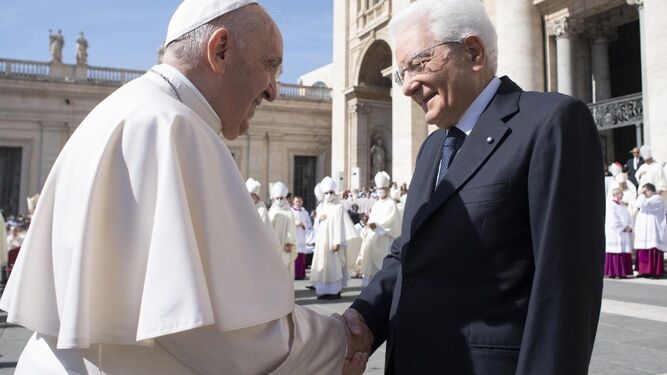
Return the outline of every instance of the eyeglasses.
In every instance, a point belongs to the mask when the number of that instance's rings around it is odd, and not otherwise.
[[[446,59],[446,56],[434,57],[430,52],[437,47],[442,45],[454,43],[461,43],[462,41],[458,40],[456,41],[448,41],[442,42],[422,50],[416,53],[406,61],[406,66],[395,71],[394,74],[394,81],[400,86],[402,86],[404,82],[404,77],[406,72],[413,76],[420,74],[424,71],[426,64],[437,59]]]

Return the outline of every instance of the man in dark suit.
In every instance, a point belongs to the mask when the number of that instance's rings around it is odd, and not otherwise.
[[[568,374],[587,374],[600,312],[604,251],[604,186],[601,172],[602,158],[596,127],[585,103],[567,96],[553,93],[525,92],[507,77],[495,78],[496,54],[496,34],[479,0],[420,0],[393,18],[391,26],[399,70],[394,77],[404,92],[424,108],[426,122],[440,127],[425,140],[418,155],[405,210],[401,237],[396,240],[380,271],[343,316],[358,342],[373,339],[373,350],[387,340],[386,374]]]
[[[630,153],[634,156],[628,160],[625,165],[625,168],[628,174],[628,179],[638,188],[638,182],[635,177],[637,170],[644,163],[644,159],[641,157],[639,147],[634,147]]]

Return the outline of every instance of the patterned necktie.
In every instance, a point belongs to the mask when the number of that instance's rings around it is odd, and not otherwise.
[[[465,141],[466,134],[456,127],[452,127],[447,131],[447,135],[443,144],[441,152],[441,158],[439,172],[436,187],[441,182],[448,169],[457,153]]]

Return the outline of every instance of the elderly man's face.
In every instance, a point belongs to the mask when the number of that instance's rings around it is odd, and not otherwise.
[[[412,61],[418,60],[423,62],[423,71],[417,74],[405,73],[403,77],[403,94],[410,97],[421,106],[425,114],[425,122],[445,129],[451,127],[458,121],[477,95],[477,88],[470,83],[475,79],[472,64],[467,58],[467,54],[463,45],[459,43],[448,43],[437,46],[440,42],[436,40],[431,32],[422,27],[412,27],[399,34],[395,42],[396,47],[395,51],[399,69],[403,68]]]
[[[254,116],[256,108],[263,100],[274,101],[278,96],[276,80],[282,64],[283,50],[282,37],[277,27],[268,15],[261,8],[257,7],[254,11],[261,12],[267,21],[261,26],[261,30],[256,30],[253,34],[246,37],[246,45],[236,47],[237,57],[229,67],[227,77],[230,81],[227,94],[228,98],[223,98],[226,102],[221,111],[221,118],[223,126],[222,134],[228,139],[234,139],[248,130],[250,119]]]

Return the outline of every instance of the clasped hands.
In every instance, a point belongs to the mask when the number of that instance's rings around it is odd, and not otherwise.
[[[353,375],[362,374],[365,370],[366,366],[374,340],[374,336],[366,324],[364,319],[355,309],[347,309],[342,316],[338,314],[331,315],[340,320],[345,326],[347,337],[347,350],[344,362],[342,374],[347,375]]]

